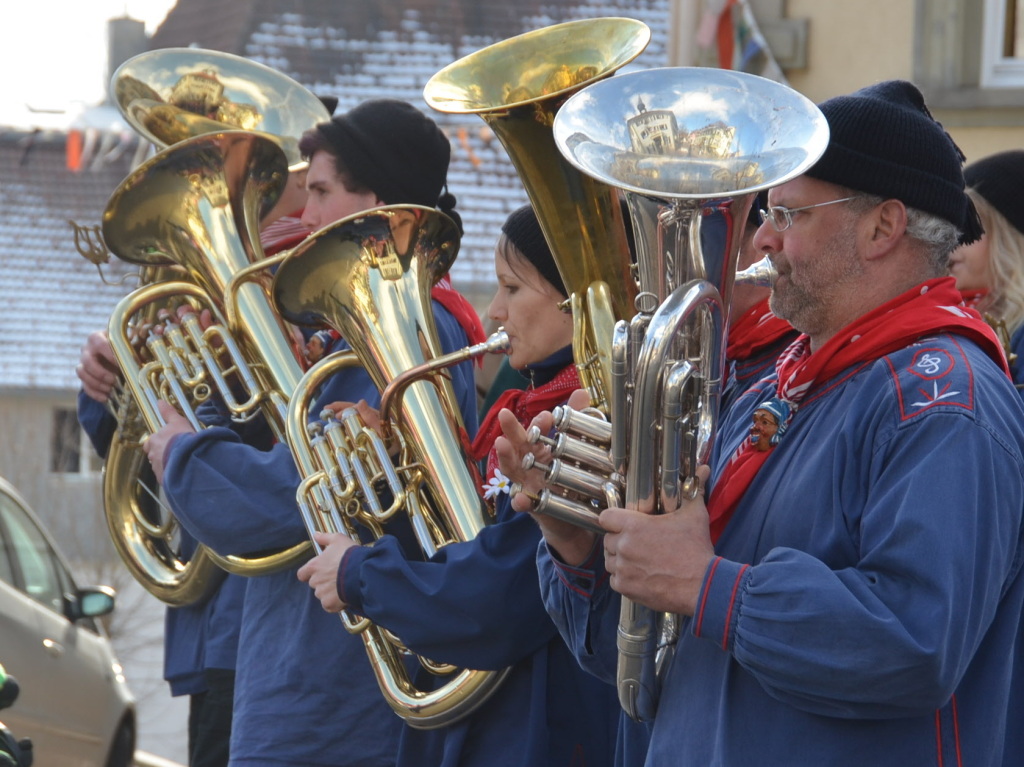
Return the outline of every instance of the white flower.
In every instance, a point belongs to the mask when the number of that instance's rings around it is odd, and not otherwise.
[[[510,492],[511,481],[496,468],[494,474],[482,488],[484,492],[484,499],[489,500],[502,493],[506,494]]]

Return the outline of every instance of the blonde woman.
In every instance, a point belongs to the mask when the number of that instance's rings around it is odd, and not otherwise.
[[[966,300],[977,308],[1001,334],[1010,360],[1013,377],[1020,392],[1024,386],[1024,150],[1012,150],[991,155],[967,166],[964,171],[968,194],[972,197],[986,231],[980,240],[956,249],[950,257],[950,271]]]

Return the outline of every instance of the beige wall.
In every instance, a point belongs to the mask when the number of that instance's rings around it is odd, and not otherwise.
[[[791,86],[816,102],[886,79],[914,79],[915,0],[858,0],[854,2],[811,0],[788,0],[785,4],[785,16],[789,19],[808,19],[807,68],[786,70]],[[992,112],[965,113],[934,109],[935,117],[945,125],[970,162],[993,152],[1014,148],[1024,148],[1024,124],[993,127],[1001,118]]]
[[[912,75],[913,0],[858,0],[854,2],[811,0],[787,0],[786,16],[791,19],[807,19],[809,23],[807,39],[807,69],[786,71],[791,86],[816,102],[837,95],[849,92],[877,81],[897,78],[910,79]]]
[[[74,394],[39,390],[28,392],[0,391],[0,474],[15,486],[56,539],[63,552],[73,560],[81,561],[112,553],[103,516],[99,474],[64,474],[51,472],[50,439],[55,407],[75,409],[76,401]]]

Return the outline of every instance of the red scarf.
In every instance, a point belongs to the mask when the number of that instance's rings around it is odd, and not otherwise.
[[[816,352],[811,353],[809,337],[802,335],[777,360],[777,386],[775,396],[790,405],[789,419],[779,427],[785,429],[808,392],[855,365],[869,363],[929,335],[952,333],[967,337],[976,343],[1009,374],[1002,348],[994,333],[975,310],[964,307],[952,277],[932,279],[882,305],[845,327]],[[773,451],[762,452],[755,449],[749,439],[745,439],[726,465],[708,501],[712,540],[717,541],[758,470]]]
[[[977,309],[980,302],[988,296],[989,292],[986,288],[980,290],[964,291],[960,291],[964,304],[969,307]]]
[[[749,309],[734,322],[730,324],[728,335],[727,360],[746,360],[755,352],[770,346],[793,330],[789,322],[774,315],[768,305],[768,298],[765,298]]]
[[[571,393],[581,387],[575,364],[570,364],[562,370],[549,382],[539,387],[524,390],[514,389],[507,390],[500,395],[486,415],[472,444],[472,455],[477,461],[487,456],[486,478],[490,479],[497,464],[496,452],[494,448],[495,439],[502,434],[497,414],[504,408],[508,408],[525,428],[535,416],[566,401]]]
[[[465,332],[471,346],[487,340],[478,314],[466,298],[453,287],[449,276],[445,275],[432,288],[431,297],[441,303],[456,319]],[[482,358],[477,357],[478,364],[482,364]]]

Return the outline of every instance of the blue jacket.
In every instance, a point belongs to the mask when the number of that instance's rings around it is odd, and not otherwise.
[[[425,731],[406,728],[401,735],[398,765],[406,767],[611,767],[618,707],[612,688],[579,669],[546,613],[539,591],[535,555],[541,532],[531,518],[512,510],[507,492],[495,495],[495,523],[483,529],[473,540],[448,545],[427,561],[405,556],[398,540],[388,536],[373,546],[348,549],[339,572],[339,593],[354,611],[397,634],[409,649],[432,660],[470,669],[510,671],[496,692],[471,715],[447,728]],[[568,346],[530,369],[534,384],[540,386],[554,379],[573,359]],[[419,689],[432,690],[445,681],[420,670],[416,680]]]
[[[1023,712],[1024,687],[1010,685],[1013,655],[1020,653],[1022,514],[1024,507],[1024,408],[1009,382],[977,346],[958,336],[930,338],[842,374],[809,394],[783,438],[752,481],[716,548],[719,556],[707,570],[695,619],[687,620],[661,695],[647,765],[861,765],[1018,764],[1020,750],[1003,748]],[[588,568],[564,569],[542,549],[546,601],[579,657],[606,673],[614,664],[614,627],[619,599],[607,589],[600,556]],[[745,394],[722,421],[718,454],[730,456],[747,433],[753,408],[775,385],[772,377]]]
[[[498,520],[469,542],[448,545],[427,562],[406,560],[396,539],[387,537],[373,547],[359,547],[346,557],[340,590],[352,609],[397,634],[412,651],[434,660],[466,668],[492,670],[512,667],[509,675],[495,694],[472,715],[448,728],[426,731],[407,728],[402,733],[398,765],[414,767],[599,767],[612,765],[618,707],[613,688],[579,669],[546,613],[538,589],[535,552],[541,534],[533,519],[512,510],[507,495],[500,495],[497,504]],[[435,689],[430,676],[421,672],[416,680],[427,689]]]
[[[386,706],[368,662],[362,639],[346,632],[338,616],[326,613],[308,586],[297,579],[295,566],[279,573],[247,578],[237,669],[231,749],[232,767],[280,767],[285,764],[315,767],[355,764],[371,767],[393,765],[401,720]],[[175,439],[167,452],[164,488],[170,503],[192,535],[222,554],[249,554],[290,546],[308,540],[309,536],[296,505],[297,469],[286,444],[252,446],[228,426],[214,426]],[[322,403],[365,400],[376,406],[380,396],[364,370],[348,370],[328,381],[312,412],[318,413]],[[471,362],[452,369],[453,383],[467,429],[476,430],[476,411]],[[434,313],[442,347],[447,352],[467,346],[466,336],[454,317],[434,302]]]
[[[164,678],[168,683],[173,696],[199,694],[207,688],[203,675],[205,669],[235,669],[245,581],[239,576],[225,576],[211,595],[202,602],[180,607],[168,607],[165,611],[164,652]],[[105,457],[117,427],[116,421],[104,405],[79,392],[78,401],[78,418],[98,454]],[[181,553],[187,559],[195,551],[196,541],[183,529],[181,535]]]

